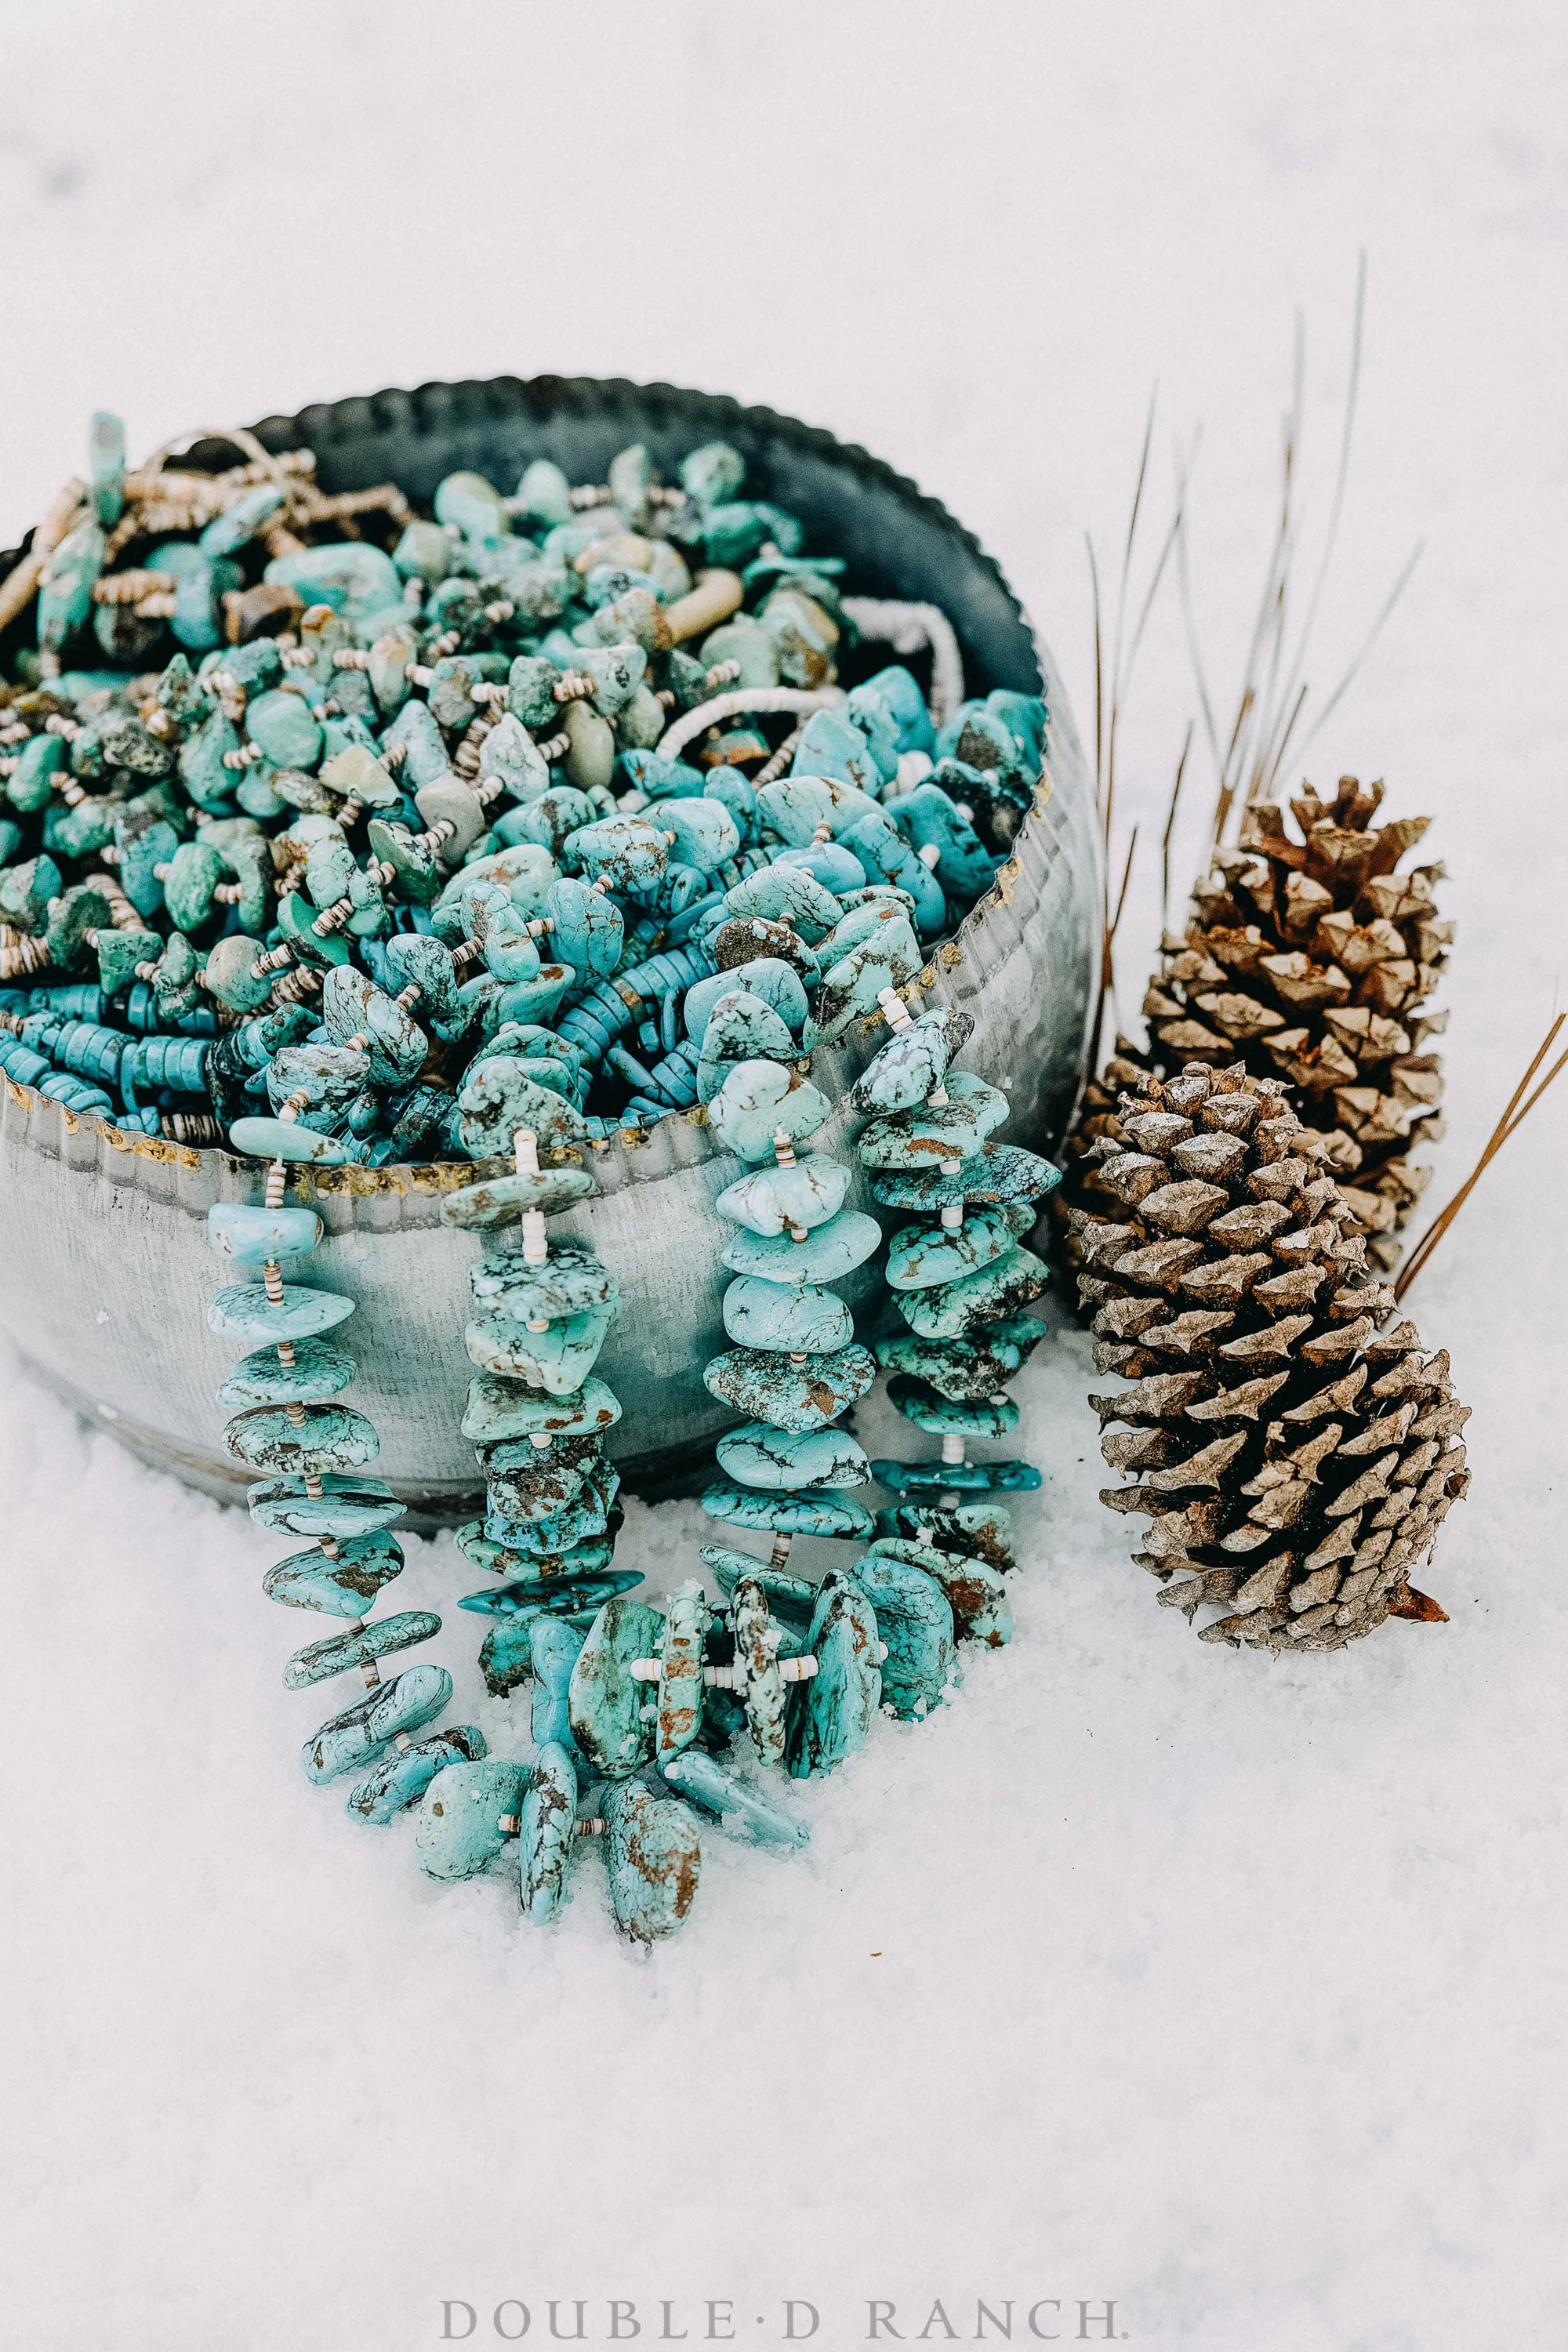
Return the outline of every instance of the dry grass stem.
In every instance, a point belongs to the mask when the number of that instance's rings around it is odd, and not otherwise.
[[[1561,1055],[1531,1093],[1528,1090],[1563,1026],[1565,1015],[1557,1014],[1512,1096],[1470,1175],[1449,1201],[1411,1254],[1395,1284],[1395,1299],[1401,1302],[1493,1160],[1520,1127],[1568,1062],[1568,1050]]]

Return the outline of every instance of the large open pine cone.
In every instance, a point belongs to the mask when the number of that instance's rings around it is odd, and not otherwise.
[[[1196,887],[1186,935],[1163,939],[1161,969],[1142,1003],[1151,1041],[1145,1051],[1119,1037],[1110,1084],[1127,1063],[1164,1076],[1198,1063],[1215,1066],[1240,1057],[1250,1071],[1286,1078],[1299,1091],[1301,1118],[1326,1136],[1331,1163],[1375,1263],[1390,1270],[1401,1254],[1392,1236],[1406,1221],[1430,1171],[1408,1158],[1413,1146],[1440,1133],[1441,1060],[1424,1045],[1446,1027],[1447,1014],[1419,1012],[1441,976],[1454,925],[1436,917],[1434,889],[1441,866],[1394,870],[1429,826],[1424,816],[1372,827],[1384,789],[1346,777],[1326,807],[1307,787],[1290,805],[1303,837],[1292,840],[1279,805],[1258,803],[1245,811],[1238,848],[1216,851],[1210,876]],[[1111,1098],[1105,1081],[1089,1088],[1069,1158],[1102,1129]],[[1070,1172],[1057,1215],[1079,1196]]]
[[[1204,1618],[1201,1638],[1281,1651],[1337,1649],[1394,1615],[1438,1619],[1445,1613],[1408,1583],[1450,1505],[1468,1486],[1459,1433],[1468,1411],[1454,1400],[1446,1353],[1429,1354],[1409,1320],[1395,1321],[1393,1291],[1365,1270],[1365,1241],[1331,1168],[1331,1143],[1299,1118],[1283,1081],[1259,1077],[1240,1063],[1218,1072],[1201,1067],[1121,1096],[1111,1124],[1088,1152],[1108,1214],[1076,1207],[1068,1215],[1100,1368],[1131,1382],[1117,1394],[1092,1398],[1103,1422],[1131,1426],[1101,1440],[1106,1460],[1135,1479],[1101,1496],[1110,1507],[1150,1516],[1153,1528],[1138,1560],[1163,1582],[1161,1602]]]

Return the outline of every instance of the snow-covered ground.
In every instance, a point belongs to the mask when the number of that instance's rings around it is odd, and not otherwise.
[[[1452,1619],[1276,1667],[1199,1644],[1125,1558],[1126,1524],[1102,1512],[1082,1339],[1054,1338],[1021,1387],[1047,1490],[1028,1518],[1018,1638],[930,1726],[881,1726],[853,1768],[807,1794],[811,1858],[786,1864],[711,1841],[699,1911],[681,1939],[639,1966],[614,1940],[592,1856],[559,1933],[528,1931],[500,1883],[440,1892],[416,1873],[403,1832],[365,1833],[296,1770],[315,1703],[277,1688],[288,1632],[257,1591],[269,1539],[87,1435],[6,1364],[0,1416],[7,1674],[3,2345],[55,2352],[414,2352],[447,2341],[566,2331],[612,2341],[611,2297],[634,2304],[644,2338],[784,2341],[786,2297],[828,2352],[865,2340],[872,2298],[908,2340],[991,2339],[1102,2341],[1104,2330],[1161,2352],[1442,2352],[1561,2341],[1564,2272],[1562,1415],[1563,1087],[1489,1176],[1414,1297],[1471,1402],[1474,1489],[1426,1578]],[[1050,0],[417,8],[400,0],[243,12],[11,2],[0,14],[5,407],[0,544],[79,462],[89,409],[121,408],[134,443],[392,382],[542,369],[637,374],[735,390],[861,438],[942,496],[997,552],[1055,645],[1089,724],[1085,528],[1112,565],[1152,382],[1162,386],[1152,517],[1163,520],[1173,438],[1206,428],[1193,491],[1194,593],[1212,667],[1232,676],[1273,517],[1275,440],[1297,308],[1309,320],[1308,508],[1327,509],[1357,247],[1371,259],[1366,363],[1348,524],[1311,676],[1328,686],[1417,536],[1427,551],[1375,657],[1311,750],[1311,776],[1385,775],[1394,808],[1433,810],[1458,934],[1438,1199],[1459,1179],[1556,1004],[1562,978],[1568,27],[1545,0],[1068,8]],[[1173,605],[1148,641],[1125,740],[1124,799],[1155,839],[1193,690]],[[690,1566],[694,1511],[635,1512],[624,1541],[658,1584]],[[1158,919],[1151,856],[1135,878],[1123,961],[1132,1006]],[[453,1593],[447,1541],[411,1563],[408,1599]]]

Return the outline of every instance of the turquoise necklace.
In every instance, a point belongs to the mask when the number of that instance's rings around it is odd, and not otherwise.
[[[927,1715],[953,1680],[956,1642],[999,1645],[1010,1637],[1011,1522],[994,1494],[1039,1486],[1028,1464],[969,1460],[968,1443],[1016,1427],[1018,1409],[1003,1391],[1045,1329],[1022,1309],[1044,1288],[1046,1268],[1020,1242],[1058,1171],[1031,1154],[991,1140],[1007,1111],[1001,1091],[950,1066],[970,1024],[951,1009],[914,1015],[891,988],[879,1006],[891,1034],[853,1089],[852,1108],[872,1114],[856,1146],[878,1202],[910,1216],[891,1236],[884,1277],[905,1328],[876,1343],[896,1407],[942,1444],[936,1462],[871,1461],[836,1423],[875,1378],[845,1303],[828,1286],[869,1259],[883,1239],[878,1221],[843,1205],[853,1177],[846,1162],[804,1150],[833,1108],[798,1066],[756,1049],[798,1039],[742,979],[710,1000],[699,1055],[714,1137],[749,1167],[714,1204],[734,1229],[723,1318],[733,1347],[706,1368],[712,1393],[752,1417],[722,1440],[703,1508],[727,1528],[771,1534],[769,1558],[715,1543],[701,1554],[723,1598],[716,1607],[693,1578],[657,1609],[631,1596],[641,1574],[612,1566],[618,1480],[602,1448],[621,1407],[592,1368],[617,1309],[615,1278],[582,1242],[550,1244],[546,1220],[590,1195],[583,1116],[505,1053],[476,1065],[459,1098],[468,1148],[483,1157],[510,1137],[512,1168],[448,1195],[442,1216],[481,1239],[466,1344],[476,1367],[463,1423],[487,1475],[488,1516],[458,1532],[458,1549],[494,1581],[458,1604],[493,1619],[479,1661],[493,1695],[531,1684],[532,1759],[494,1757],[476,1725],[434,1726],[454,1693],[450,1673],[434,1663],[382,1666],[442,1630],[431,1612],[369,1612],[404,1564],[393,1528],[405,1508],[368,1469],[379,1448],[373,1424],[340,1400],[354,1362],[329,1337],[353,1311],[346,1297],[283,1280],[282,1264],[317,1247],[320,1218],[285,1200],[289,1164],[331,1158],[332,1146],[286,1100],[264,1141],[272,1154],[261,1205],[219,1204],[208,1213],[213,1246],[252,1277],[219,1291],[207,1309],[212,1327],[259,1344],[219,1391],[229,1451],[259,1474],[248,1504],[258,1524],[310,1540],[266,1574],[268,1598],[350,1622],[289,1659],[289,1689],[359,1674],[366,1688],[306,1741],[301,1761],[311,1780],[351,1780],[346,1807],[355,1821],[382,1826],[412,1807],[421,1867],[448,1882],[489,1871],[513,1841],[521,1910],[541,1924],[558,1915],[581,1838],[603,1839],[616,1923],[642,1945],[671,1934],[689,1914],[700,1880],[702,1823],[759,1844],[797,1849],[807,1829],[723,1758],[740,1741],[758,1763],[802,1779],[832,1769],[861,1746],[879,1706],[904,1718]],[[858,1544],[854,1564],[814,1581],[788,1565],[797,1535]],[[896,1499],[874,1517],[847,1492],[871,1478]]]

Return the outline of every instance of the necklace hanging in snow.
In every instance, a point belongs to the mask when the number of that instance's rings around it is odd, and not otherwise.
[[[220,1291],[208,1307],[213,1327],[263,1343],[224,1386],[229,1450],[266,1475],[249,1492],[253,1517],[315,1542],[268,1572],[268,1597],[353,1621],[289,1661],[290,1689],[358,1670],[368,1688],[306,1743],[304,1769],[319,1781],[355,1773],[347,1810],[372,1824],[417,1804],[414,1844],[423,1869],[444,1881],[479,1874],[516,1840],[521,1904],[536,1922],[556,1916],[580,1838],[603,1837],[616,1924],[641,1944],[672,1934],[689,1912],[700,1877],[701,1819],[752,1843],[798,1849],[808,1831],[723,1756],[742,1733],[753,1761],[801,1779],[831,1769],[860,1747],[880,1704],[900,1717],[923,1717],[952,1685],[958,1640],[997,1645],[1010,1638],[1011,1522],[994,1493],[1039,1486],[1027,1464],[970,1461],[968,1444],[1016,1427],[1017,1409],[1002,1391],[1045,1329],[1022,1309],[1045,1287],[1045,1267],[1020,1242],[1058,1171],[1031,1153],[989,1140],[1007,1113],[1002,1091],[950,1066],[972,1024],[950,1008],[914,1016],[891,986],[879,999],[891,1035],[853,1089],[852,1108],[873,1114],[857,1144],[878,1201],[913,1215],[891,1238],[885,1277],[906,1330],[876,1345],[897,1409],[942,1443],[935,1463],[872,1462],[836,1424],[876,1379],[846,1302],[827,1286],[869,1262],[883,1240],[878,1221],[844,1204],[853,1179],[846,1161],[804,1152],[833,1107],[799,1066],[806,1003],[786,964],[766,958],[720,974],[695,1008],[699,1090],[717,1140],[749,1166],[714,1204],[734,1227],[723,1319],[733,1347],[706,1367],[711,1392],[752,1417],[722,1440],[703,1507],[726,1526],[772,1534],[768,1558],[717,1543],[701,1553],[724,1598],[715,1609],[696,1579],[679,1586],[662,1612],[631,1596],[641,1573],[613,1566],[618,1480],[602,1448],[622,1409],[592,1369],[618,1308],[616,1279],[582,1241],[551,1244],[545,1221],[590,1195],[582,1113],[504,1051],[477,1061],[458,1099],[466,1149],[484,1159],[510,1144],[513,1168],[447,1196],[443,1219],[481,1237],[466,1346],[476,1367],[462,1423],[487,1475],[488,1515],[457,1532],[462,1555],[497,1580],[458,1604],[496,1620],[479,1652],[487,1688],[499,1697],[531,1680],[532,1762],[492,1756],[477,1726],[426,1729],[453,1696],[449,1673],[426,1663],[384,1681],[379,1662],[440,1632],[430,1612],[365,1614],[404,1562],[391,1528],[405,1508],[366,1467],[379,1449],[370,1421],[335,1400],[353,1377],[353,1360],[324,1337],[353,1310],[344,1297],[282,1281],[280,1262],[312,1251],[322,1229],[313,1211],[284,1204],[288,1164],[332,1153],[290,1099],[275,1120],[246,1122],[245,1140],[272,1155],[261,1207],[223,1203],[208,1214],[214,1247],[263,1277]],[[859,1542],[855,1564],[813,1581],[789,1565],[797,1535]],[[874,1479],[899,1500],[875,1517],[843,1491]]]

